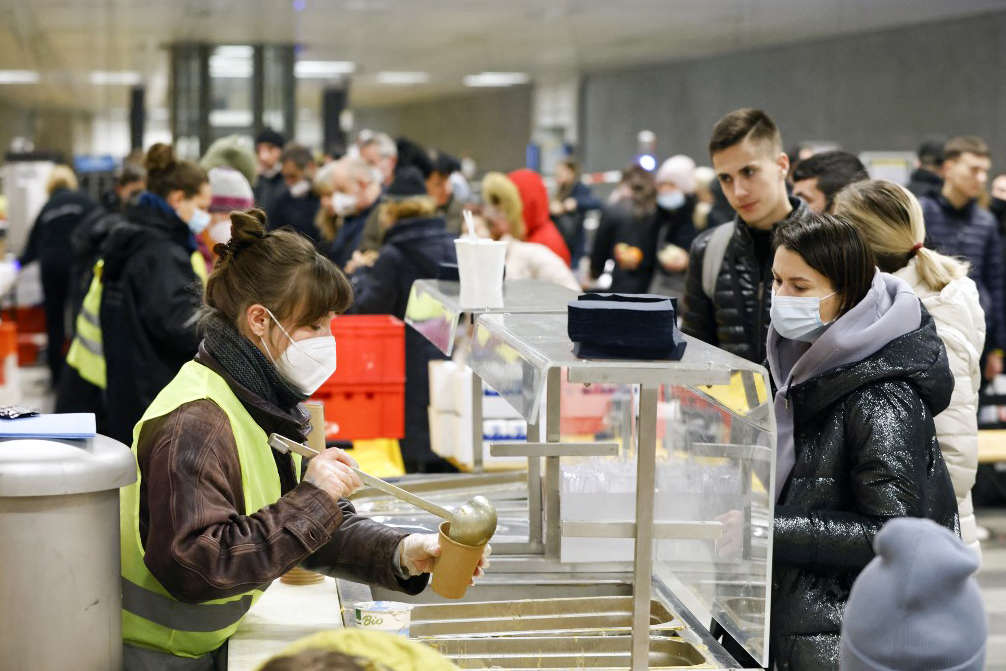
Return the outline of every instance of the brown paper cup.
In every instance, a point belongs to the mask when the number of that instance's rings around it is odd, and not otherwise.
[[[476,546],[463,545],[452,540],[448,535],[450,523],[446,521],[441,523],[439,541],[442,554],[436,559],[432,574],[431,588],[436,594],[449,599],[459,599],[464,596],[469,586],[484,549],[486,543]]]
[[[304,403],[305,407],[310,411],[312,430],[308,437],[308,446],[319,452],[323,452],[326,448],[325,424],[324,415],[324,406],[320,403]]]

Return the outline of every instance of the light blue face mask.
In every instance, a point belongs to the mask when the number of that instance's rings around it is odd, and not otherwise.
[[[686,198],[684,193],[680,191],[675,191],[670,193],[659,194],[657,197],[657,204],[663,209],[672,211],[680,208],[685,202]]]
[[[190,219],[186,222],[193,235],[198,236],[209,226],[212,220],[211,215],[206,211],[196,207]]]
[[[821,318],[820,305],[823,300],[835,295],[837,291],[825,297],[805,297],[777,296],[773,290],[770,312],[772,327],[784,338],[806,342],[815,342],[833,322],[825,323]]]

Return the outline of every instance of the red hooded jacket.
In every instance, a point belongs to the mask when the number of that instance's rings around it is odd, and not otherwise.
[[[542,244],[557,254],[569,266],[571,262],[571,254],[559,231],[551,220],[549,214],[549,201],[546,188],[540,176],[534,171],[526,168],[513,171],[508,175],[519,191],[523,206],[523,217],[526,228],[525,241]]]

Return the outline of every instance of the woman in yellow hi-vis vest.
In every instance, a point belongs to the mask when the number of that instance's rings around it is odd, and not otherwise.
[[[351,286],[335,265],[317,253],[310,241],[287,229],[267,233],[264,213],[232,213],[232,239],[216,248],[219,258],[206,286],[198,353],[157,396],[133,431],[133,449],[138,461],[139,481],[122,491],[121,514],[124,661],[126,669],[226,669],[226,643],[258,596],[274,580],[296,565],[413,594],[423,590],[439,546],[436,534],[408,534],[360,516],[344,498],[361,486],[346,453],[334,448],[311,460],[301,479],[300,458],[272,451],[267,436],[275,432],[303,442],[309,429],[309,416],[300,404],[336,370],[336,345],[330,330],[331,319],[351,305]]]

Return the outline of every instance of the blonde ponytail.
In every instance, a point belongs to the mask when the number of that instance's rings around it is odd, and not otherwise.
[[[881,180],[870,180],[850,184],[835,196],[835,214],[859,228],[874,251],[879,268],[885,272],[895,272],[905,267],[914,256],[918,275],[923,283],[932,290],[939,292],[951,282],[966,275],[969,267],[966,263],[922,246],[926,235],[922,209],[917,199],[908,190],[894,183]]]

